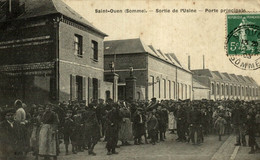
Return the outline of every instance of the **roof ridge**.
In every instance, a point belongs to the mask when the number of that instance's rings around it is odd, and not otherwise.
[[[108,40],[104,40],[104,42],[115,41],[119,41],[132,40],[141,39],[139,38],[130,38],[126,39],[120,39]]]

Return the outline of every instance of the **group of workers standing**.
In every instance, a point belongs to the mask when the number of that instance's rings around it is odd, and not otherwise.
[[[183,101],[166,100],[158,101],[154,98],[149,102],[134,102],[128,103],[124,101],[114,103],[112,99],[94,101],[87,106],[83,103],[67,103],[40,105],[33,104],[28,106],[20,100],[16,100],[13,107],[7,106],[1,107],[0,140],[0,151],[1,159],[7,160],[16,159],[26,159],[27,153],[32,152],[36,159],[43,156],[45,160],[52,159],[56,160],[60,152],[59,146],[63,141],[66,155],[73,154],[87,150],[89,155],[97,155],[94,151],[95,145],[99,142],[102,137],[106,143],[107,155],[119,154],[116,150],[120,141],[121,146],[128,146],[130,141],[134,141],[134,145],[139,145],[145,143],[155,144],[166,139],[166,131],[170,130],[172,134],[177,130],[177,142],[184,142],[198,145],[204,142],[204,136],[210,134],[218,134],[218,140],[222,141],[222,135],[234,132],[237,137],[235,145],[247,145],[245,135],[249,134],[248,144],[251,148],[250,153],[255,153],[259,148],[255,138],[260,132],[260,106],[253,101],[249,102],[228,100],[224,101],[210,101],[208,100],[194,101],[187,100]],[[68,150],[71,143],[71,152]]]

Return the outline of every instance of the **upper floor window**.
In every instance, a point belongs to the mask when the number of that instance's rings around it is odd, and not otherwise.
[[[77,57],[82,57],[83,56],[82,43],[82,36],[75,34],[74,39],[74,45],[75,55],[79,56]]]
[[[91,46],[92,50],[92,55],[94,60],[98,60],[98,43],[97,42],[92,40]]]

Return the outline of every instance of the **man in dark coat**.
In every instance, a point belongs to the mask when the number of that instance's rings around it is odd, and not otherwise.
[[[121,119],[119,112],[118,105],[119,104],[114,104],[111,110],[108,112],[106,122],[107,126],[106,133],[107,142],[106,146],[108,153],[107,151],[107,155],[117,154],[119,153],[115,151],[116,145],[117,147],[118,135],[119,127],[119,123]]]
[[[134,144],[137,145],[142,144],[141,139],[142,135],[146,134],[145,133],[145,124],[146,118],[142,113],[142,109],[140,108],[139,107],[133,117],[133,122],[134,138]]]
[[[20,124],[14,121],[14,116],[15,110],[13,109],[7,109],[4,113],[5,120],[0,123],[0,159],[3,160],[8,160],[21,159],[19,160],[25,159],[25,157],[22,152],[21,148],[23,148],[24,147],[20,145],[24,143],[22,143],[21,130],[22,132]]]
[[[202,114],[200,110],[199,112],[198,106],[196,103],[194,106],[193,104],[192,110],[189,112],[187,121],[190,126],[190,137],[192,141],[193,144],[195,144],[195,132],[197,132],[198,142],[197,140],[198,145],[201,141],[200,136],[199,138],[200,128],[202,125]]]
[[[85,139],[88,146],[88,151],[89,155],[95,155],[97,154],[93,152],[94,148],[94,147],[97,143],[100,138],[100,132],[99,125],[96,113],[94,104],[90,104],[86,111],[83,113],[82,117],[85,124]]]
[[[239,104],[235,104],[234,107],[234,108],[231,115],[231,121],[234,128],[234,129],[236,136],[236,144],[234,145],[239,146],[241,145],[241,141],[244,146],[246,146],[246,142],[244,130],[246,118],[246,111],[241,107],[243,107],[242,105],[238,106],[237,105]]]
[[[186,111],[185,111],[184,107],[179,104],[178,103],[178,108],[176,112],[177,124],[177,134],[178,136],[177,141],[182,141],[180,142],[186,141],[185,130],[185,126],[187,119]]]
[[[158,126],[160,137],[160,141],[164,141],[164,138],[167,127],[168,119],[168,114],[166,110],[162,109],[162,105],[158,105],[157,111],[158,119]]]

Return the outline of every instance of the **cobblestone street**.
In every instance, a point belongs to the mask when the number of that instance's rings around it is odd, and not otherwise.
[[[117,150],[120,154],[110,156],[106,155],[105,142],[99,142],[95,148],[96,156],[89,156],[87,151],[81,152],[75,155],[70,152],[69,155],[65,155],[64,145],[60,145],[61,149],[61,153],[58,159],[61,160],[98,160],[231,160],[259,160],[259,153],[249,155],[248,153],[250,149],[249,147],[239,147],[237,153],[234,145],[235,141],[235,135],[228,136],[224,136],[222,141],[218,141],[218,137],[214,135],[206,136],[204,144],[198,145],[193,145],[190,143],[184,143],[174,141],[178,137],[174,134],[167,135],[166,142],[161,142],[154,145],[149,144],[137,145],[126,146],[118,148]],[[30,160],[34,158],[30,155],[27,159]],[[260,140],[258,137],[258,142]],[[133,142],[130,143],[133,144]]]

